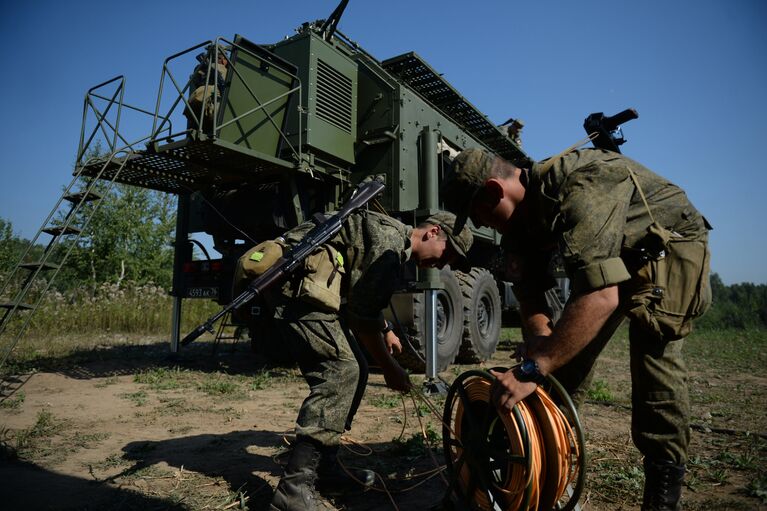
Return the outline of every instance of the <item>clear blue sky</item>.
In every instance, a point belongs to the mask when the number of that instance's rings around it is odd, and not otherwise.
[[[615,113],[631,106],[638,110],[641,118],[626,125],[624,152],[683,187],[716,229],[711,234],[712,268],[729,284],[746,281],[767,284],[767,200],[767,167],[762,149],[767,146],[767,2],[756,0],[649,0],[638,2],[583,0],[474,1],[351,0],[339,28],[380,60],[415,50],[493,121],[501,122],[514,115],[525,120],[524,147],[537,160],[549,156],[583,137],[582,119],[591,112]],[[126,75],[126,102],[152,110],[164,58],[204,40],[238,33],[257,43],[274,43],[303,22],[328,16],[337,0],[243,1],[147,1],[115,2],[34,0],[0,3],[0,42],[7,58],[0,86],[4,117],[0,132],[0,217],[11,221],[17,234],[31,238],[70,178],[80,131],[84,93],[89,87],[120,74]]]

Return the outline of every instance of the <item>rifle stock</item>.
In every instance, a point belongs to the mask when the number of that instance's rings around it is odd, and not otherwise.
[[[359,184],[352,196],[338,213],[330,217],[310,230],[302,240],[280,258],[276,263],[248,285],[247,289],[221,310],[209,318],[181,340],[181,346],[186,346],[198,338],[207,331],[213,333],[213,325],[226,314],[237,309],[254,298],[262,294],[273,285],[281,281],[296,270],[300,265],[314,250],[334,237],[341,229],[345,220],[354,212],[364,206],[384,189],[383,183],[377,180]]]

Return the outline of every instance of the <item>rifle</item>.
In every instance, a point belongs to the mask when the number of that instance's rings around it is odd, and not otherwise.
[[[592,113],[584,120],[584,128],[587,134],[591,135],[595,132],[598,134],[592,142],[594,147],[620,153],[619,146],[626,142],[621,129],[622,124],[631,120],[639,118],[636,109],[630,108],[607,118],[602,112]]]
[[[300,267],[300,263],[304,261],[317,248],[331,239],[339,232],[344,222],[351,214],[365,205],[383,190],[384,186],[381,181],[373,180],[359,185],[341,210],[331,217],[326,217],[319,212],[311,219],[316,225],[305,235],[303,239],[279,258],[274,265],[250,283],[246,289],[224,308],[209,318],[201,325],[196,328],[181,341],[182,346],[188,345],[205,332],[214,333],[213,325],[223,316],[247,303],[264,292],[273,285],[281,281]]]

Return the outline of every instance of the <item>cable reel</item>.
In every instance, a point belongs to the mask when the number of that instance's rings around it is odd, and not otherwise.
[[[443,447],[452,492],[472,509],[484,511],[547,510],[555,509],[569,511],[576,507],[584,486],[585,444],[583,432],[576,410],[568,394],[557,380],[549,376],[546,383],[508,412],[498,410],[492,400],[492,388],[496,378],[486,371],[472,370],[461,374],[450,387],[445,404],[443,419]],[[551,396],[552,391],[564,408],[564,414]]]

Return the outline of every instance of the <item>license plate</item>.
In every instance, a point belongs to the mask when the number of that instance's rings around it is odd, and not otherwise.
[[[218,295],[218,287],[193,287],[187,289],[187,294],[186,292],[188,298],[216,298]]]

